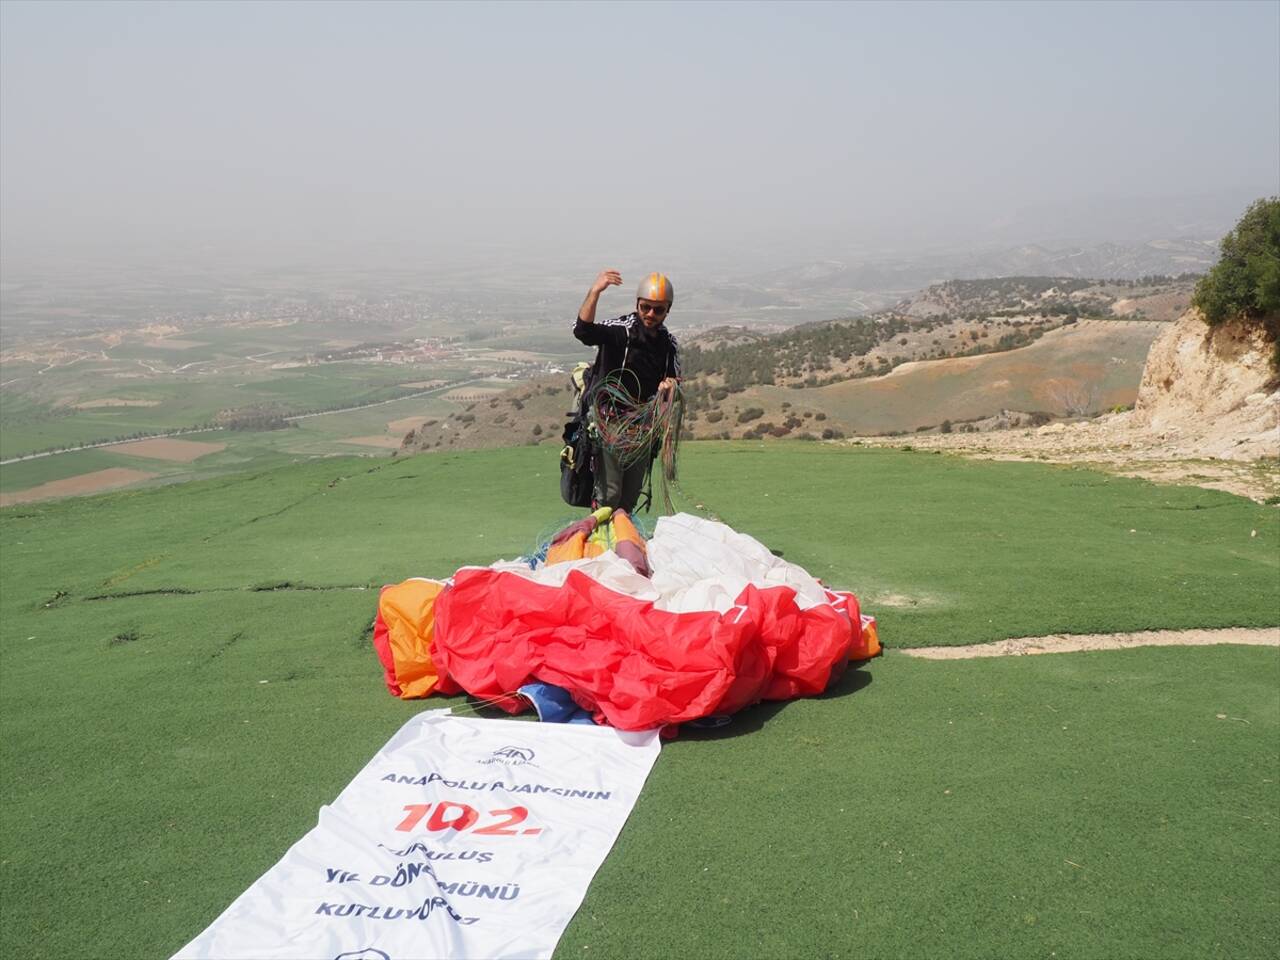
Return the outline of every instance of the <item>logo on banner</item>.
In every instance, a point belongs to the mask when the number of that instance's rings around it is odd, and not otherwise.
[[[391,960],[390,956],[386,953],[376,948],[369,947],[358,951],[342,953],[336,956],[333,960]]]
[[[505,746],[493,752],[492,758],[481,762],[486,764],[501,763],[510,766],[521,766],[527,764],[532,764],[535,754],[531,749],[513,746]]]

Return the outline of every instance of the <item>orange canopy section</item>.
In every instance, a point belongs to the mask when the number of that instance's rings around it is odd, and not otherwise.
[[[421,698],[437,691],[444,693],[456,692],[458,687],[441,677],[432,659],[431,648],[435,626],[434,603],[446,585],[442,582],[414,577],[399,584],[384,587],[380,594],[373,641],[384,670],[388,687],[393,694],[403,699]]]
[[[613,551],[626,560],[642,575],[648,576],[650,572],[644,538],[635,527],[625,511],[601,507],[582,520],[569,525],[557,534],[549,544],[545,562],[547,566],[562,562],[599,556],[608,551]]]

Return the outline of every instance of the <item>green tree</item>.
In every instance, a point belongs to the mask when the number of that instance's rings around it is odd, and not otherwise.
[[[1192,301],[1212,327],[1231,320],[1260,321],[1280,315],[1280,196],[1257,200],[1251,204],[1234,229],[1221,240],[1221,259],[1197,285]],[[1274,339],[1277,331],[1273,323],[1267,326]]]

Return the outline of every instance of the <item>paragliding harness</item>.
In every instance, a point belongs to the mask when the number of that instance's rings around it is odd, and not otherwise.
[[[568,505],[578,507],[591,507],[594,496],[594,479],[593,446],[589,433],[588,416],[590,389],[596,365],[579,362],[571,373],[571,384],[575,391],[573,404],[562,434],[564,445],[560,454],[561,472],[560,486],[562,498]]]
[[[570,375],[571,384],[575,391],[573,403],[562,434],[563,446],[560,454],[562,499],[571,507],[595,507],[595,474],[601,466],[598,459],[600,452],[599,444],[595,441],[590,414],[594,389],[602,379],[603,350],[599,349],[593,363],[579,362]],[[634,512],[647,511],[652,501],[652,462],[646,474],[644,490]],[[625,372],[631,337],[628,333],[628,341],[624,351],[622,368]]]

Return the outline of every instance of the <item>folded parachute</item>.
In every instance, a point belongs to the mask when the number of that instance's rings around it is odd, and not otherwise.
[[[873,618],[863,618],[854,594],[829,590],[798,566],[775,556],[756,540],[719,523],[683,514],[659,519],[647,545],[622,514],[614,519],[610,536],[600,537],[601,515],[594,515],[568,528],[552,541],[546,562],[500,562],[485,568],[462,567],[448,582],[412,580],[383,589],[373,638],[392,693],[404,698],[463,691],[517,713],[527,701],[510,695],[529,683],[549,684],[566,690],[577,705],[600,721],[627,730],[649,729],[730,713],[761,700],[779,700],[821,693],[850,660],[864,660],[879,653]],[[591,549],[592,541],[609,549]]]

